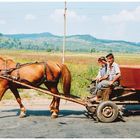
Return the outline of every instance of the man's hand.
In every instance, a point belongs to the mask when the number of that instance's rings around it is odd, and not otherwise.
[[[111,85],[109,86],[113,85],[114,82],[112,81],[111,80],[109,84]]]
[[[114,78],[111,82],[110,80],[110,85],[111,85],[120,78],[121,74],[119,72]]]
[[[97,78],[96,81],[99,82],[100,82],[101,78]]]

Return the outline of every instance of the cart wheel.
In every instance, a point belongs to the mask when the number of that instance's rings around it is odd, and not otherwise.
[[[118,108],[116,104],[110,101],[103,101],[105,102],[101,102],[98,106],[96,112],[97,117],[99,120],[99,121],[107,123],[115,121],[118,116],[118,112],[119,112]]]

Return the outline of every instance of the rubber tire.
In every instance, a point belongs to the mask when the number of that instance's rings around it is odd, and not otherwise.
[[[101,102],[98,106],[96,110],[96,115],[99,120],[100,121],[105,123],[109,123],[115,121],[117,119],[119,112],[119,110],[116,104],[110,101],[103,101],[105,102]],[[102,110],[106,107],[108,106],[111,107],[113,109],[113,113],[112,116],[108,117],[106,117],[102,114]]]

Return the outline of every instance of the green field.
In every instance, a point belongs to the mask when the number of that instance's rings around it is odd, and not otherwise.
[[[65,57],[65,62],[69,69],[70,69],[72,76],[72,81],[71,94],[76,95],[82,98],[86,97],[89,94],[87,90],[87,87],[90,83],[91,82],[87,79],[91,79],[95,77],[98,71],[98,67],[97,62],[98,57],[107,55],[105,54],[107,53],[74,53],[66,52]],[[13,59],[16,62],[23,63],[40,61],[44,61],[51,60],[61,62],[62,60],[62,54],[60,53],[46,52],[42,51],[38,51],[16,50],[5,50],[1,49],[0,52],[0,57],[2,57],[6,59],[9,58]],[[126,54],[117,53],[113,54],[115,55],[116,62],[121,65],[140,65],[140,55],[138,54]],[[30,98],[34,96],[44,96],[48,97],[48,96],[38,92],[31,90],[20,90],[21,96],[23,98]],[[5,95],[4,98],[7,99],[14,98],[11,92],[8,90]],[[62,91],[60,84],[59,87],[60,91]]]

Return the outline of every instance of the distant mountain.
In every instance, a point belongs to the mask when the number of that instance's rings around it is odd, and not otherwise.
[[[32,34],[9,34],[9,35],[4,35],[5,37],[15,38],[15,39],[36,39],[36,38],[41,38],[41,37],[55,37],[55,35],[52,34],[48,32],[44,32],[44,33],[32,33]],[[56,37],[58,37],[56,36]]]
[[[136,43],[137,42],[131,42],[120,40],[114,40],[98,39],[88,34],[84,34],[86,35],[71,35],[66,37],[66,50],[69,51],[89,52],[123,52],[136,53],[134,52],[140,53],[140,42]],[[48,32],[44,32],[44,33],[23,34],[0,34],[0,48],[19,49],[24,49],[43,50],[50,51],[54,50],[55,51],[59,51],[62,49],[63,41],[63,36],[60,36],[54,35]]]

